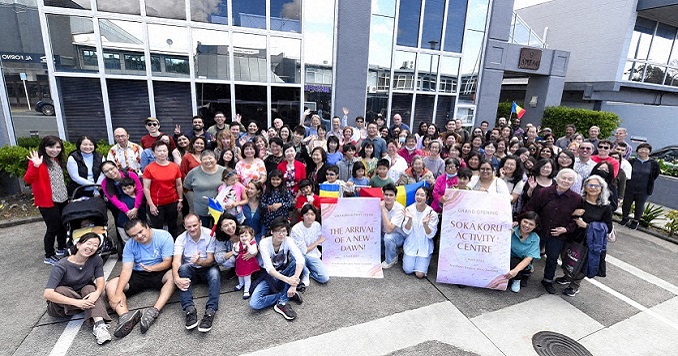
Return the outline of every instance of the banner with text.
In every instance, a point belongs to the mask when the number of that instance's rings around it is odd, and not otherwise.
[[[510,252],[512,225],[512,214],[510,200],[510,195],[472,191],[448,189],[445,194],[447,198],[443,208],[439,257],[437,276],[437,282],[463,285],[502,290],[506,289],[508,281],[504,276],[510,269]]]
[[[336,204],[321,204],[322,220],[322,231],[325,241],[322,245],[322,259],[330,276],[374,278],[384,278],[380,260],[381,248],[381,217],[380,198],[342,198],[337,200]]]

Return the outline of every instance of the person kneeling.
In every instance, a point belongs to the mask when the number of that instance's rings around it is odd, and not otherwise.
[[[521,214],[518,218],[518,226],[514,227],[511,238],[511,253],[510,266],[511,270],[506,274],[506,278],[509,279],[509,286],[511,290],[516,293],[520,291],[521,286],[523,287],[527,285],[527,281],[532,273],[532,261],[535,259],[540,259],[539,236],[534,231],[539,223],[539,217],[535,212],[529,211]]]
[[[403,261],[403,269],[405,273],[410,274],[414,272],[418,279],[426,276],[434,248],[433,238],[437,232],[438,218],[438,214],[426,203],[431,194],[429,189],[422,186],[417,189],[415,193],[415,203],[409,206],[405,210],[403,224],[403,231],[406,235],[405,241],[403,247],[404,252]]]

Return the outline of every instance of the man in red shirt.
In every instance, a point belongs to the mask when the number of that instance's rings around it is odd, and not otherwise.
[[[159,136],[163,134],[160,130],[160,124],[158,119],[154,117],[147,117],[144,122],[146,128],[149,133],[141,138],[140,143],[143,149],[150,148]],[[176,148],[175,142],[170,135],[170,152]]]
[[[590,157],[594,162],[599,163],[603,161],[606,161],[613,165],[614,173],[614,177],[616,178],[619,171],[620,165],[619,161],[609,156],[609,154],[613,145],[611,141],[607,140],[601,140],[598,144],[598,154]]]

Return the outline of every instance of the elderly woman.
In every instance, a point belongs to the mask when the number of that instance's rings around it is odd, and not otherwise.
[[[433,194],[432,208],[438,213],[442,212],[442,209],[445,202],[445,193],[447,189],[457,187],[458,185],[458,179],[457,174],[460,167],[460,161],[455,158],[447,158],[445,161],[445,174],[441,175],[437,178],[434,186],[432,196]]]
[[[240,177],[243,185],[247,186],[248,183],[253,180],[259,181],[265,183],[267,178],[267,174],[264,161],[259,158],[259,152],[254,143],[252,142],[245,142],[242,147],[243,159],[236,164],[236,171]]]
[[[76,149],[69,156],[67,162],[67,170],[70,177],[70,182],[68,185],[68,192],[70,196],[78,187],[91,184],[100,184],[104,177],[101,173],[100,169],[100,165],[103,160],[103,156],[96,151],[97,146],[95,141],[90,136],[81,136],[76,142]],[[76,197],[91,196],[97,192],[92,188],[85,188],[85,190],[79,190]]]
[[[430,197],[430,189],[423,187],[419,187],[415,193],[415,202],[405,209],[402,230],[406,236],[403,246],[404,255],[403,258],[403,269],[406,274],[415,273],[417,278],[421,278],[426,277],[434,247],[433,238],[437,232],[438,220],[438,214],[426,203]]]
[[[75,243],[75,253],[61,260],[55,264],[51,272],[46,286],[43,295],[47,302],[47,312],[50,316],[62,318],[84,312],[85,320],[93,320],[93,333],[99,346],[112,340],[106,323],[111,320],[107,312],[103,294],[105,283],[102,258],[96,254],[100,244],[99,234],[94,233],[86,233]]]
[[[491,162],[482,160],[479,166],[479,176],[473,176],[468,185],[472,190],[489,192],[490,193],[509,194],[510,192],[505,182],[494,175],[494,170]]]
[[[577,229],[569,236],[568,241],[573,241],[587,245],[590,237],[586,235],[594,234],[594,240],[597,236],[598,241],[603,243],[603,250],[604,252],[607,240],[607,233],[612,230],[612,208],[609,201],[610,195],[607,182],[599,176],[595,175],[590,175],[584,182],[584,187],[581,194],[583,201],[583,209],[578,209],[574,211],[573,216],[574,220],[577,225]],[[579,293],[581,281],[585,276],[583,271],[576,276],[572,277],[565,276],[556,278],[555,282],[562,285],[569,285],[562,293],[568,296],[572,297]],[[606,229],[598,235],[595,232],[588,231],[593,223],[603,223]],[[595,251],[589,245],[589,259],[593,258]],[[601,251],[597,251],[599,258]],[[566,251],[565,247],[562,251]]]
[[[389,161],[390,167],[387,174],[394,182],[398,182],[401,176],[405,171],[408,167],[406,160],[402,156],[398,154],[398,143],[392,139],[387,142],[387,154],[385,158]]]
[[[626,182],[626,187],[622,207],[622,226],[629,223],[628,228],[636,229],[639,223],[647,198],[653,193],[655,180],[659,177],[659,164],[653,159],[648,156],[652,150],[652,146],[646,143],[642,143],[636,148],[637,157],[628,159],[632,169],[632,178]],[[629,222],[628,214],[633,203],[635,203],[634,217],[633,221]]]
[[[209,150],[204,150],[201,155],[201,164],[197,167],[191,170],[186,176],[184,183],[184,188],[193,192],[192,196],[193,200],[192,204],[195,212],[200,218],[202,226],[210,228],[213,224],[213,220],[208,211],[209,198],[214,197],[218,194],[218,189],[222,182],[222,175],[225,168],[217,165],[217,160],[213,151]]]
[[[431,186],[435,185],[435,180],[432,172],[424,166],[423,158],[420,156],[414,156],[412,159],[412,163],[410,168],[407,168],[398,181],[396,185],[406,185],[415,183],[425,181]]]
[[[155,160],[146,167],[143,174],[143,183],[144,193],[149,208],[151,228],[162,229],[164,225],[167,225],[168,231],[173,237],[177,237],[177,221],[178,213],[182,207],[183,198],[180,198],[183,192],[180,169],[175,163],[168,160],[170,145],[162,140],[157,140],[152,147]]]

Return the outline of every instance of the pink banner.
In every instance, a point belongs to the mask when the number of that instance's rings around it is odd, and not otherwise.
[[[381,249],[381,211],[379,198],[339,198],[336,204],[321,204],[322,218],[322,228],[325,241],[322,245],[322,258],[330,276],[347,277],[383,278],[380,259]]]
[[[509,195],[482,192],[448,189],[446,193],[447,199],[443,209],[437,277],[437,282],[455,284],[494,289],[505,290],[508,282],[503,276],[510,270],[510,253],[512,222],[512,213]]]

